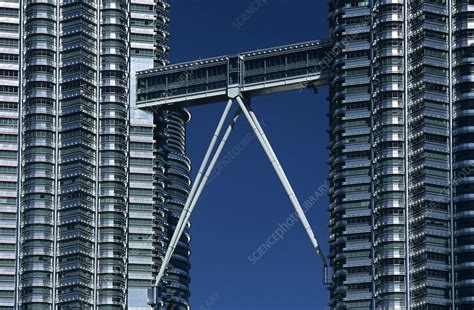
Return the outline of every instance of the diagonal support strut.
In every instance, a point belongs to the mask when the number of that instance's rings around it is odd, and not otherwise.
[[[151,288],[151,292],[149,291],[148,303],[151,305],[156,305],[158,301],[157,298],[159,297],[158,290],[159,285],[175,249],[183,233],[195,206],[220,155],[232,131],[236,124],[241,112],[240,107],[236,112],[231,122],[228,126],[208,166],[207,165],[216,143],[220,135],[223,125],[226,120],[233,103],[232,99],[229,99],[209,145],[196,177],[181,214],[163,260],[158,274],[156,278],[155,286]]]
[[[301,221],[308,236],[321,260],[323,267],[324,283],[328,285],[329,279],[328,268],[325,257],[321,250],[314,233],[287,177],[273,149],[249,103],[244,103],[243,99],[240,95],[235,98],[238,103],[239,107],[227,128],[208,166],[208,163],[229,113],[233,103],[233,99],[229,99],[212,138],[198,172],[170,242],[156,278],[155,286],[149,290],[148,303],[154,307],[158,304],[159,293],[158,289],[167,267],[175,249],[184,231],[196,204],[229,137],[236,124],[241,112],[243,112],[250,125],[271,163],[275,171],[288,195],[297,214]]]
[[[264,150],[288,195],[296,211],[313,246],[320,258],[323,265],[324,282],[326,285],[329,281],[328,268],[325,257],[320,248],[319,244],[303,210],[299,201],[296,196],[292,187],[278,159],[257,118],[251,108],[249,103],[244,103],[243,98],[237,95],[236,99],[239,104],[240,109],[242,110]]]

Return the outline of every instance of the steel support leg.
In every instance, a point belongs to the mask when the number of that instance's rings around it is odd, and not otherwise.
[[[328,283],[328,272],[325,258],[320,249],[319,245],[303,210],[280,163],[255,114],[248,105],[244,103],[242,98],[239,95],[236,99],[239,105],[239,108],[225,132],[208,167],[207,165],[221,131],[232,105],[232,99],[229,100],[218,124],[200,167],[188,197],[177,225],[167,249],[166,254],[161,265],[160,270],[156,279],[154,296],[158,298],[158,286],[165,272],[174,251],[183,233],[196,204],[219,157],[239,117],[242,110],[264,150],[287,193],[314,247],[322,262],[324,269],[324,282]]]
[[[186,202],[179,220],[177,224],[175,232],[180,227],[186,224],[184,221],[185,214],[187,213],[193,196],[195,192],[202,177],[204,170],[206,167],[222,128],[231,108],[233,103],[232,100],[228,100],[227,104],[219,121],[213,136],[206,152],[203,160],[197,174]],[[158,274],[156,280],[156,285],[158,285],[160,281],[163,276],[174,249],[173,247],[169,246],[166,253]],[[176,243],[177,234],[173,234],[170,245]]]
[[[168,246],[166,254],[161,266],[160,271],[156,279],[155,285],[158,286],[165,272],[175,248],[184,231],[193,210],[219,157],[239,117],[240,113],[240,108],[236,113],[231,122],[228,126],[222,138],[216,151],[213,156],[209,165],[206,170],[206,167],[222,128],[232,104],[232,100],[229,100],[209,146],[189,195],[186,201],[184,208],[170,242]]]
[[[197,190],[194,195],[190,198],[192,201],[189,207],[189,209],[184,215],[184,224],[180,227],[175,229],[174,233],[177,237],[173,244],[170,243],[170,249],[171,247],[173,252],[175,248],[185,229],[185,227],[188,222],[196,204],[201,195],[204,188],[221,153],[239,117],[240,113],[240,109],[235,115],[231,123],[227,128],[225,133],[215,153],[200,182]]]
[[[206,171],[200,184],[199,185],[198,189],[195,194],[192,201],[189,212],[186,215],[186,222],[188,221],[191,214],[205,186],[220,155],[232,131],[236,124],[241,112],[240,108],[239,108],[232,120],[231,124],[229,124],[215,153]]]
[[[314,233],[298,200],[286,175],[278,159],[259,122],[253,111],[245,104],[239,95],[236,99],[241,109],[246,117],[257,137],[278,176],[290,199],[302,223],[307,234],[323,264],[324,272],[324,282],[328,283],[327,265],[326,260],[320,249],[320,248]]]

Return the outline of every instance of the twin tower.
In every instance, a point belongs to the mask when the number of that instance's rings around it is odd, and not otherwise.
[[[152,284],[189,192],[190,162],[185,153],[186,123],[191,115],[183,108],[137,109],[137,92],[136,72],[168,64],[168,2],[163,0],[64,0],[1,0],[0,9],[0,217],[2,244],[0,248],[0,308],[8,309],[145,309],[146,291]],[[324,83],[329,85],[329,225],[330,265],[332,269],[329,304],[332,309],[369,309],[472,310],[474,303],[474,1],[464,0],[329,0],[329,21],[330,41],[325,41]],[[167,309],[188,309],[190,236],[185,231],[170,262],[161,297]],[[146,85],[138,85],[139,91],[147,93]],[[257,80],[269,72],[255,74]]]

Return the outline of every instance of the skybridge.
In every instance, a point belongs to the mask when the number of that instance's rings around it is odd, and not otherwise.
[[[191,107],[196,105],[228,101],[218,123],[186,201],[156,278],[155,286],[149,289],[148,303],[156,309],[161,309],[159,295],[161,282],[179,240],[185,229],[196,204],[223,149],[241,114],[246,118],[250,125],[281,182],[323,266],[323,277],[325,285],[329,283],[328,266],[313,231],[286,175],[259,121],[251,107],[251,97],[305,88],[315,88],[319,85],[328,84],[330,76],[331,50],[334,44],[330,41],[313,41],[241,53],[235,56],[224,56],[200,60],[145,70],[137,73],[137,108],[148,109],[179,107]],[[228,118],[235,102],[237,106],[233,116]]]
[[[165,105],[177,105],[186,107],[200,104],[226,101],[230,97],[237,92],[246,97],[250,97],[327,84],[330,75],[329,60],[329,52],[333,45],[332,41],[313,41],[241,53],[234,56],[225,56],[199,60],[145,70],[137,73],[137,107],[142,108],[155,107]]]

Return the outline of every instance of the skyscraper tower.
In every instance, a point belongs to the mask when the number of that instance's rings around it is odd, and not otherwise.
[[[130,123],[130,140],[129,225],[129,290],[129,307],[146,305],[146,291],[154,283],[154,279],[161,265],[161,262],[189,192],[191,163],[186,154],[186,124],[190,119],[190,113],[184,109],[143,111],[136,108],[136,93],[137,85],[134,76],[137,71],[168,64],[169,16],[170,5],[168,1],[159,1],[151,0],[147,2],[133,0],[131,4],[130,28],[131,32],[131,87],[130,104],[131,108]],[[179,243],[163,281],[162,294],[161,298],[166,309],[187,309],[190,293],[189,288],[190,250],[189,246],[190,236],[187,232]]]
[[[331,35],[334,41],[333,58],[333,76],[330,87],[330,208],[330,258],[333,271],[330,305],[333,309],[471,309],[474,305],[474,207],[473,166],[474,160],[472,127],[474,123],[472,101],[474,52],[472,42],[474,5],[468,0],[372,0],[335,1],[329,1]]]
[[[0,0],[0,128],[1,162],[0,218],[2,235],[0,281],[0,308],[5,309],[126,309],[146,309],[146,290],[152,283],[177,212],[181,206],[180,198],[188,193],[190,164],[185,154],[185,127],[190,115],[185,110],[146,112],[136,109],[134,71],[166,64],[168,52],[168,2],[164,0],[114,0],[100,1],[88,0],[42,1]],[[186,310],[189,293],[189,235],[181,244],[182,249],[174,258],[173,268],[165,282],[165,292],[172,293],[179,287],[179,298],[163,297],[169,306]]]

